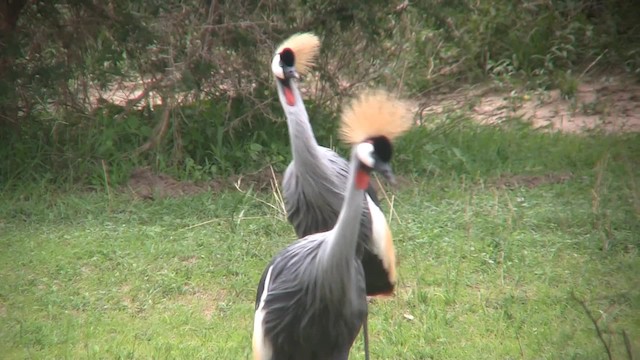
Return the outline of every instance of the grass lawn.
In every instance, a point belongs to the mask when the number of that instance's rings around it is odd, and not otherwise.
[[[392,222],[399,262],[399,284],[394,299],[374,300],[369,308],[373,359],[607,359],[607,352],[587,311],[592,315],[614,359],[628,359],[627,348],[640,355],[640,136],[549,136],[524,129],[468,128],[421,139],[410,134],[398,147],[397,168],[406,178],[394,191]],[[259,277],[270,257],[294,239],[292,228],[270,204],[277,203],[273,195],[229,191],[153,201],[136,200],[126,195],[102,192],[58,191],[27,184],[0,194],[0,353],[3,359],[37,358],[250,359],[254,298]],[[360,337],[352,351],[352,359],[364,359]],[[570,172],[566,177],[519,178],[514,176],[545,175]],[[499,186],[518,181],[522,186]]]

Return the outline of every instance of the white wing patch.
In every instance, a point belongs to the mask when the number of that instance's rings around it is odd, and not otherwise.
[[[271,273],[273,265],[268,269],[262,293],[261,296],[260,303],[255,313],[254,320],[253,343],[253,356],[254,360],[270,360],[272,357],[272,347],[269,341],[265,338],[263,329],[265,312],[264,307],[269,289]]]
[[[396,279],[395,266],[395,250],[394,248],[390,230],[385,217],[381,209],[376,205],[368,194],[366,196],[372,221],[372,235],[373,251],[382,261],[385,268],[389,274],[389,280],[394,284]]]

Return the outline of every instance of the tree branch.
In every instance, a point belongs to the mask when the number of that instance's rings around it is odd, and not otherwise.
[[[144,144],[135,150],[133,154],[138,155],[149,150],[156,148],[165,136],[168,130],[170,123],[170,115],[173,108],[173,100],[163,97],[163,102],[164,106],[161,123],[157,124],[154,130],[154,135]]]

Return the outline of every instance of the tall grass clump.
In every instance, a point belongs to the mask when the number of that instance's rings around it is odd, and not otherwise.
[[[455,174],[459,176],[489,178],[506,173],[519,174],[539,174],[545,172],[570,172],[582,171],[586,168],[595,170],[604,157],[613,157],[626,160],[621,164],[630,164],[639,160],[635,154],[640,154],[640,135],[636,133],[624,134],[573,134],[553,133],[532,129],[527,123],[509,127],[480,125],[464,117],[450,119],[446,122],[431,126],[416,127],[404,137],[398,141],[396,165],[401,172],[418,176],[438,174]],[[639,172],[637,168],[618,167],[610,170],[621,177],[628,171]]]

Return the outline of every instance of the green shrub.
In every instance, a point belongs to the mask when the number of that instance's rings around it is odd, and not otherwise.
[[[115,0],[107,5],[73,1],[30,2],[18,0],[22,10],[7,16],[9,26],[0,41],[0,151],[5,155],[0,160],[0,183],[29,180],[102,186],[106,175],[114,184],[125,180],[131,168],[145,165],[183,177],[204,178],[260,169],[270,164],[282,170],[290,157],[286,127],[268,68],[273,50],[278,42],[296,31],[315,31],[323,41],[317,68],[309,77],[310,96],[306,103],[319,143],[345,151],[336,140],[336,116],[343,99],[364,86],[382,86],[418,97],[425,92],[445,89],[490,78],[509,81],[520,78],[532,87],[559,88],[565,97],[573,97],[586,65],[617,65],[634,74],[640,74],[638,14],[634,6],[622,0],[510,1],[479,2],[474,0],[440,1],[412,1],[401,5],[380,1],[343,2],[310,0],[294,4],[278,0],[232,3],[192,1],[147,2]],[[463,146],[443,142],[438,149],[430,145],[423,151],[448,158],[439,167],[450,167],[473,172]],[[96,95],[117,84],[141,82],[145,92],[135,101],[117,105]],[[140,105],[150,95],[159,97],[172,107]],[[458,124],[455,114],[441,120],[451,126]]]

